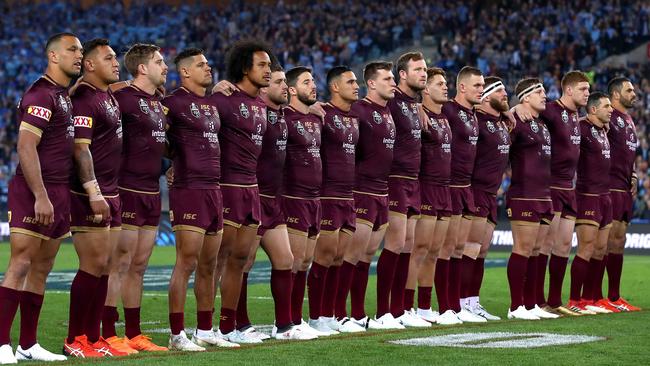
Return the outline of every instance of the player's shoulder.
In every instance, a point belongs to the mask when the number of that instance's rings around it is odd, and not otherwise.
[[[166,95],[161,101],[164,104],[168,106],[173,105],[184,100],[188,99],[189,96],[190,98],[190,94],[185,88],[181,87]]]
[[[23,95],[21,102],[23,103],[40,102],[44,102],[53,101],[54,96],[57,92],[61,91],[62,88],[53,82],[44,77],[40,77],[40,78],[30,85]]]

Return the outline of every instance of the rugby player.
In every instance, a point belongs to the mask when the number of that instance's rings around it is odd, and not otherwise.
[[[611,80],[608,85],[608,90],[614,110],[609,125],[608,137],[610,142],[611,154],[610,189],[613,211],[613,223],[608,242],[608,252],[606,262],[608,277],[608,297],[610,304],[620,311],[637,311],[641,309],[632,305],[620,296],[620,285],[623,263],[623,255],[625,244],[627,227],[632,218],[632,203],[636,195],[638,179],[634,170],[634,162],[636,155],[636,149],[638,144],[635,125],[628,111],[635,103],[637,98],[634,87],[630,80],[624,77],[618,77]]]
[[[516,124],[511,134],[510,162],[512,170],[512,180],[507,195],[507,210],[512,229],[514,244],[507,268],[507,273],[511,296],[511,305],[507,315],[509,319],[538,320],[542,318],[553,318],[558,316],[544,311],[536,304],[536,269],[533,254],[538,251],[548,231],[548,227],[553,217],[549,186],[550,180],[551,138],[548,129],[539,117],[546,105],[546,96],[544,88],[540,81],[534,77],[520,80],[515,89],[521,107],[515,115]],[[522,110],[534,117],[529,121],[523,121],[520,115]]]
[[[321,234],[317,240],[313,262],[307,280],[310,318],[309,325],[321,331],[339,330],[339,324],[334,316],[334,302],[338,278],[330,272],[337,273],[338,269],[331,267],[338,252],[342,256],[352,237],[355,227],[355,217],[353,193],[355,174],[355,149],[359,136],[358,120],[350,111],[353,103],[358,100],[359,86],[354,72],[348,66],[336,66],[327,72],[327,83],[331,98],[330,102],[324,105],[325,115],[322,130],[321,152],[323,181],[320,196],[322,212],[321,225]]]
[[[38,321],[43,300],[46,278],[52,267],[62,239],[69,236],[70,204],[69,181],[73,166],[74,134],[72,105],[67,89],[72,79],[80,74],[82,63],[82,46],[78,38],[72,33],[61,33],[50,36],[45,47],[47,66],[44,75],[32,84],[20,100],[18,113],[20,120],[17,147],[19,163],[9,185],[8,215],[9,219],[11,256],[0,289],[0,363],[15,363],[19,360],[57,361],[66,360],[65,356],[54,354],[42,348],[36,341]],[[20,339],[15,355],[10,344],[10,332],[19,304],[21,309]]]
[[[370,319],[366,316],[364,303],[370,263],[383,239],[388,223],[388,177],[393,156],[393,150],[396,134],[396,128],[387,104],[395,95],[395,85],[391,62],[378,61],[366,64],[363,73],[368,92],[364,99],[352,105],[352,113],[359,118],[359,140],[356,150],[355,183],[353,192],[356,216],[355,223],[356,229],[353,235],[352,242],[345,250],[344,261],[340,269],[339,284],[335,306],[335,314],[339,322],[341,332],[358,332],[367,329],[403,329],[404,327],[390,315],[387,301],[383,301],[384,313],[390,316],[381,320]],[[347,317],[346,305],[348,292],[351,292],[351,318]],[[389,317],[391,321],[383,321]]]
[[[168,136],[173,163],[174,179],[169,193],[170,218],[176,241],[176,260],[169,285],[169,316],[171,328],[169,348],[182,351],[203,351],[205,346],[236,347],[240,345],[227,341],[213,330],[212,319],[215,295],[214,275],[223,229],[223,213],[221,192],[219,188],[220,168],[220,151],[218,134],[221,125],[216,104],[206,97],[206,88],[212,84],[211,68],[201,49],[189,48],[179,53],[174,61],[181,80],[181,87],[161,101],[168,110]],[[188,280],[195,273],[194,289],[197,305],[197,325],[191,343],[184,332],[184,309]]]
[[[580,152],[577,169],[576,192],[577,209],[576,230],[578,241],[578,248],[571,267],[571,287],[569,309],[580,314],[611,313],[607,300],[602,299],[602,281],[599,281],[601,270],[604,274],[605,266],[603,259],[607,250],[607,242],[612,220],[612,205],[609,190],[609,181],[602,179],[602,172],[609,172],[611,164],[609,143],[606,130],[613,111],[611,103],[607,95],[600,92],[595,92],[590,95],[586,106],[587,112],[586,118],[580,120],[579,125],[581,137]],[[596,285],[601,288],[595,290]]]
[[[451,311],[440,321],[452,324],[458,322],[452,318],[456,316],[461,322],[486,322],[485,318],[476,315],[461,307],[460,302],[461,276],[461,262],[463,254],[471,258],[477,257],[480,251],[480,243],[467,243],[467,249],[465,248],[472,222],[471,217],[476,212],[471,185],[472,175],[476,153],[476,147],[479,135],[479,129],[474,107],[480,104],[485,83],[481,70],[466,65],[459,72],[456,80],[457,94],[454,99],[444,104],[442,111],[449,121],[452,133],[452,150],[450,190],[452,213],[447,234],[436,264],[441,267],[440,280],[436,279],[436,283],[447,282],[446,300],[443,293],[443,300]]]
[[[117,187],[122,149],[122,126],[119,105],[109,90],[109,85],[119,80],[119,64],[115,53],[106,39],[94,39],[84,44],[83,75],[72,96],[74,114],[76,175],[72,181],[71,194],[71,230],[73,234],[73,243],[79,259],[79,269],[71,285],[68,335],[63,348],[66,355],[85,358],[109,356],[121,356],[137,352],[129,347],[113,347],[100,334],[100,325],[107,293],[109,268],[109,258],[117,243],[121,224],[121,204]]]
[[[473,257],[478,253],[469,250],[468,256],[463,254],[461,296],[462,306],[469,311],[488,320],[500,320],[498,316],[490,314],[479,302],[479,295],[484,272],[484,263],[497,222],[497,208],[496,195],[501,183],[504,171],[507,166],[510,143],[509,129],[506,124],[508,118],[503,114],[509,112],[508,95],[502,80],[497,77],[491,76],[485,78],[485,86],[481,98],[481,104],[476,107],[476,113],[479,129],[479,136],[471,184],[476,210],[472,219],[472,224],[468,238],[468,243],[480,243],[481,247],[477,257]]]
[[[161,210],[161,202],[159,190],[159,180],[166,139],[165,135],[166,123],[165,109],[160,102],[161,97],[156,90],[165,84],[168,69],[157,46],[149,44],[134,44],[124,56],[124,63],[128,72],[132,75],[133,79],[130,85],[115,92],[114,96],[118,102],[122,116],[123,137],[122,160],[118,185],[122,208],[122,222],[119,240],[111,258],[107,297],[102,320],[102,335],[114,347],[128,352],[127,346],[138,351],[166,351],[167,348],[155,345],[148,336],[142,334],[140,327],[140,316],[144,273],[154,246]],[[115,323],[118,319],[117,304],[120,296],[124,307],[125,325],[125,338],[116,337]]]

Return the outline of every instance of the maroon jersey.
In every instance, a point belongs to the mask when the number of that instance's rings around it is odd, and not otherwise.
[[[209,189],[214,188],[219,184],[220,174],[220,149],[218,135],[221,124],[216,106],[209,98],[200,96],[183,87],[181,87],[162,100],[162,104],[168,109],[168,122],[169,128],[167,133],[173,158],[174,179],[172,187],[181,188]]]
[[[572,188],[575,174],[580,152],[580,130],[577,111],[572,111],[562,104],[560,99],[546,104],[546,109],[541,113],[540,118],[546,125],[551,135],[552,146],[551,165],[551,187]]]
[[[30,86],[21,99],[18,108],[18,113],[20,120],[20,128],[28,130],[36,134],[41,138],[37,148],[37,152],[40,164],[43,183],[64,184],[69,183],[73,165],[74,133],[72,104],[66,88],[58,84],[47,75],[40,78]],[[20,162],[16,169],[16,175],[23,176]]]
[[[257,161],[262,149],[263,137],[267,127],[267,112],[265,103],[258,97],[253,97],[241,91],[235,91],[232,95],[226,96],[220,93],[213,94],[209,98],[218,108],[222,125],[219,134],[221,148],[222,173],[221,182],[231,184],[257,184]]]
[[[118,91],[114,94],[119,104],[122,115],[122,121],[124,133],[121,171],[118,185],[125,188],[153,192],[157,192],[159,188],[159,178],[161,174],[161,166],[166,140],[165,130],[166,126],[166,108],[161,105],[159,95],[151,95],[135,86],[134,84]]]
[[[118,191],[118,181],[122,148],[122,126],[120,109],[116,100],[110,92],[99,89],[88,83],[82,82],[78,87],[72,97],[74,115],[75,143],[87,143],[93,159],[94,173],[103,194],[108,195],[116,195]],[[82,184],[77,177],[73,179],[72,190],[79,192],[85,192]]]
[[[492,194],[496,194],[501,183],[503,175],[508,163],[509,151],[511,142],[509,132],[503,120],[504,116],[501,115],[497,117],[481,111],[476,112],[479,128],[479,137],[471,184],[475,188]]]
[[[263,137],[263,141],[260,159],[257,166],[257,176],[260,194],[274,196],[279,193],[282,186],[284,167],[285,163],[288,132],[286,121],[284,115],[284,108],[276,109],[267,106],[267,128]]]
[[[610,172],[610,145],[607,138],[607,134],[603,128],[598,128],[590,123],[585,119],[581,119],[579,123],[581,137],[580,150],[580,155],[577,168],[576,192],[580,193],[603,194],[609,192],[609,183],[607,179],[603,179],[603,172]]]
[[[451,172],[451,179],[450,184],[456,186],[466,186],[471,184],[473,170],[479,133],[478,122],[475,113],[472,109],[465,108],[454,100],[444,103],[442,111],[448,119],[452,133],[452,149]]]
[[[449,185],[451,169],[451,147],[452,135],[448,120],[444,113],[437,114],[429,110],[425,107],[424,109],[430,120],[432,126],[428,129],[422,131],[422,143],[420,180],[440,185]]]
[[[512,198],[520,198],[543,199],[550,197],[550,187],[551,136],[546,126],[540,119],[536,118],[529,122],[524,122],[515,114],[516,126],[511,132],[510,160],[512,171],[512,179],[508,194]]]
[[[302,113],[289,106],[284,109],[288,133],[283,188],[283,194],[303,198],[316,198],[320,195],[322,180],[322,164],[320,152],[322,123],[319,116]]]
[[[353,104],[351,112],[359,118],[359,140],[356,151],[355,182],[355,190],[366,193],[383,194],[388,194],[388,185],[387,181],[391,166],[396,134],[396,128],[388,106],[381,106],[366,98]]]
[[[635,125],[629,114],[614,109],[610,119],[608,135],[611,151],[611,165],[609,183],[611,189],[629,191],[631,187],[631,181],[638,142],[637,139]]]
[[[326,197],[352,198],[352,190],[354,186],[355,178],[355,149],[359,139],[359,125],[358,118],[350,112],[343,111],[330,103],[323,106],[326,113],[323,126],[321,151],[323,168],[323,183],[321,196]]]
[[[418,101],[404,93],[397,87],[394,99],[389,100],[387,105],[391,113],[396,129],[396,137],[393,154],[393,160],[390,172],[390,175],[409,177],[417,178],[420,170],[421,152],[421,123],[418,112]]]

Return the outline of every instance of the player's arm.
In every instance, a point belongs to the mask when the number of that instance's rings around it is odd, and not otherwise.
[[[17,150],[22,171],[28,185],[35,198],[34,210],[36,222],[42,225],[49,225],[53,223],[54,210],[48,196],[42,179],[40,162],[37,150],[37,147],[41,139],[41,134],[34,130],[32,126],[25,126],[23,121],[20,128],[17,145]]]
[[[226,96],[230,96],[234,91],[238,91],[239,90],[236,85],[227,80],[221,80],[217,84],[216,83],[212,89],[212,94],[218,93],[222,94]]]
[[[430,120],[428,116],[424,110],[422,103],[418,103],[418,114],[420,119],[422,123],[422,130],[429,130],[431,124]]]
[[[101,190],[95,176],[92,155],[89,146],[89,142],[85,141],[79,141],[75,139],[74,157],[78,176],[85,190],[89,197],[89,202],[92,210],[95,215],[94,221],[99,222],[103,219],[110,217],[110,210],[108,205],[102,194]]]
[[[520,117],[522,121],[532,121],[533,117],[531,112],[525,109],[522,104],[518,104],[516,105],[510,109],[509,113],[515,113]]]
[[[632,173],[631,182],[631,186],[630,191],[633,197],[637,195],[638,185],[638,176],[636,172],[636,164],[634,164]]]

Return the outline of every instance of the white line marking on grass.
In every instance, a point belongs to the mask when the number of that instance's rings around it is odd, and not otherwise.
[[[143,296],[148,297],[166,297],[168,293],[164,292],[143,292]],[[259,300],[273,300],[273,297],[267,296],[249,296],[248,299]],[[46,293],[51,294],[69,294],[69,291],[55,290],[46,290]],[[190,290],[187,294],[187,297],[194,297],[194,295]],[[220,298],[220,295],[217,295],[216,298]]]
[[[583,343],[606,340],[606,337],[582,335],[544,333],[485,332],[487,333],[466,333],[437,336],[391,341],[389,343],[401,345],[439,347],[476,348],[532,348]]]

